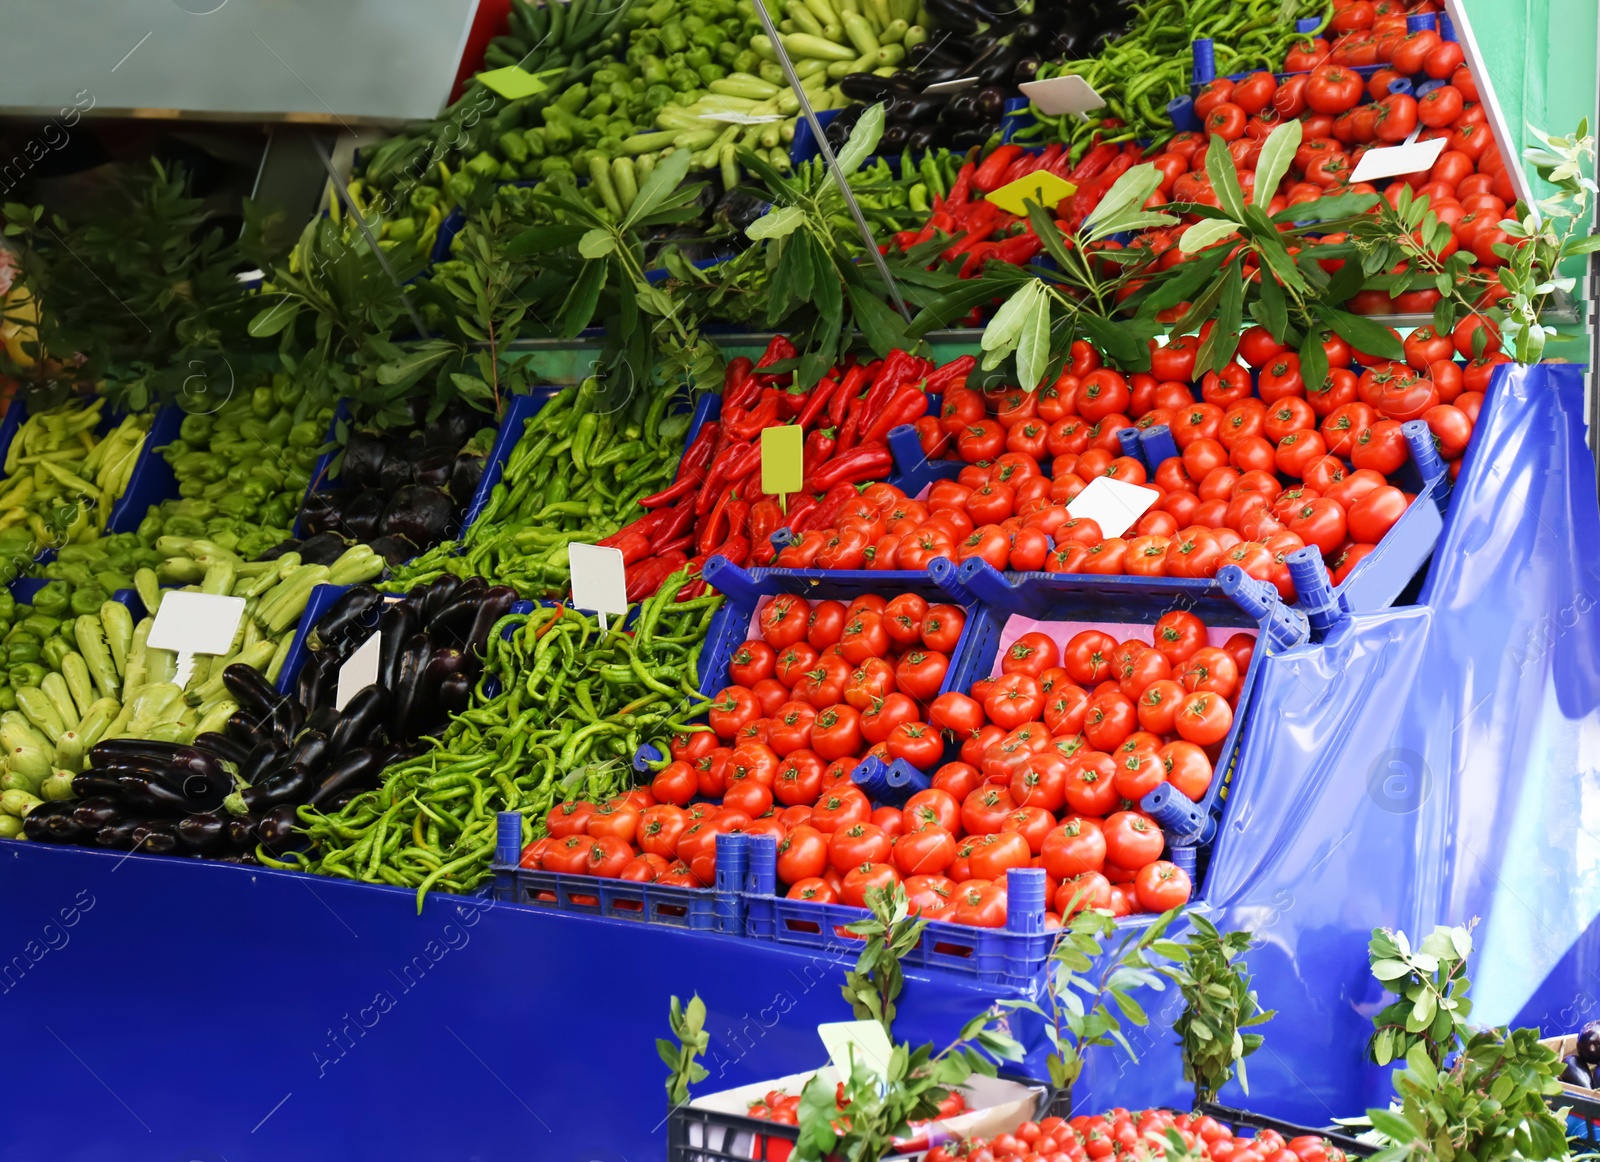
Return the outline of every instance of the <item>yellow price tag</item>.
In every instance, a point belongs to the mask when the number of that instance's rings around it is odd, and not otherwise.
[[[477,79],[493,91],[509,100],[517,100],[545,91],[548,87],[542,80],[516,66],[508,66],[478,74]]]
[[[1023,217],[1026,213],[1025,200],[1031,200],[1043,207],[1047,212],[1054,212],[1059,202],[1075,193],[1077,186],[1047,171],[1039,171],[1027,175],[986,195],[988,201],[1010,213]]]
[[[803,488],[803,431],[797,424],[766,428],[761,433],[762,469],[762,492],[778,496],[782,510],[786,513],[786,496]]]

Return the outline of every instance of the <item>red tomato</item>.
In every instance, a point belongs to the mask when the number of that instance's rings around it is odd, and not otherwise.
[[[922,622],[921,633],[923,644],[929,649],[949,656],[953,653],[965,624],[966,616],[963,610],[958,606],[947,604],[939,604],[930,606]]]
[[[759,624],[763,639],[776,650],[781,650],[805,639],[810,615],[809,603],[803,598],[787,594],[777,595],[763,607],[759,619]]]
[[[1013,673],[1000,677],[984,701],[984,710],[990,720],[1004,730],[1010,730],[1027,722],[1038,720],[1044,708],[1043,690],[1037,678],[1025,673]]]
[[[973,845],[969,857],[969,868],[973,878],[1002,882],[1006,871],[1013,867],[1028,867],[1032,858],[1029,843],[1020,832],[1011,830],[998,830],[980,836]]]
[[[839,893],[841,903],[857,907],[867,907],[866,893],[870,890],[886,891],[899,881],[899,875],[892,866],[886,863],[866,863],[852,869],[843,876],[841,889]]]
[[[1334,65],[1321,65],[1311,72],[1306,89],[1306,99],[1308,107],[1318,113],[1337,114],[1355,107],[1361,96],[1364,87],[1360,75],[1351,70]]]
[[[1185,610],[1171,610],[1159,617],[1152,630],[1154,648],[1164,654],[1172,665],[1178,666],[1207,643],[1206,628],[1199,618]]]
[[[1152,820],[1136,812],[1122,811],[1110,815],[1102,826],[1106,848],[1106,859],[1120,868],[1138,869],[1158,859],[1165,842],[1161,830]]]
[[[899,724],[918,721],[920,716],[916,703],[907,695],[894,691],[877,700],[860,715],[860,727],[864,740],[871,745],[887,742],[890,735]]]
[[[1103,874],[1096,870],[1065,879],[1057,890],[1054,903],[1056,909],[1064,920],[1082,911],[1092,909],[1110,909],[1112,886]],[[1104,1156],[1109,1156],[1111,1152],[1108,1146]]]
[[[1056,667],[1059,661],[1059,650],[1054,640],[1044,633],[1034,631],[1022,635],[1012,643],[1001,660],[1002,673],[1025,673],[1037,678],[1047,669]]]
[[[890,755],[896,759],[904,759],[918,769],[931,769],[943,755],[944,744],[937,730],[922,722],[901,722],[892,730],[886,741]]]
[[[791,885],[786,898],[821,903],[839,903],[839,894],[825,878],[814,877],[801,880]]]
[[[963,800],[961,807],[961,821],[963,830],[969,835],[979,836],[998,832],[1002,829],[1009,814],[1016,809],[1016,804],[1005,788],[991,785],[978,787]]]
[[[1137,897],[1142,907],[1151,912],[1164,912],[1188,903],[1192,893],[1192,884],[1188,874],[1171,862],[1158,860],[1141,868],[1135,877],[1134,886]]]
[[[1222,741],[1231,728],[1233,717],[1232,710],[1225,698],[1213,691],[1203,691],[1190,695],[1181,708],[1175,721],[1175,728],[1180,737],[1201,746],[1208,746]]]
[[[1112,677],[1112,657],[1117,647],[1116,639],[1101,631],[1085,630],[1075,635],[1067,644],[1060,663],[1073,680],[1085,686],[1090,686]]]
[[[1405,495],[1400,489],[1388,485],[1372,490],[1351,505],[1347,513],[1348,534],[1358,542],[1376,545],[1406,510],[1407,503]]]
[[[954,837],[950,831],[940,826],[930,826],[923,829],[903,834],[895,840],[892,853],[894,864],[903,876],[938,876],[943,874],[955,860],[957,845]]]
[[[1100,824],[1094,820],[1073,816],[1048,833],[1044,841],[1041,853],[1047,873],[1054,878],[1060,880],[1087,872],[1099,872],[1105,864],[1106,846]]]
[[[1209,787],[1213,774],[1212,764],[1202,748],[1191,742],[1180,740],[1165,744],[1158,752],[1158,759],[1165,773],[1166,781],[1192,801],[1199,802]]]

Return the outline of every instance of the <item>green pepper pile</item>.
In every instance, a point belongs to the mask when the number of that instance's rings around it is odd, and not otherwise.
[[[1070,144],[1075,161],[1097,132],[1104,143],[1139,141],[1159,145],[1175,132],[1166,105],[1176,97],[1189,94],[1192,41],[1213,38],[1217,74],[1279,68],[1291,45],[1316,33],[1298,33],[1294,25],[1299,18],[1319,15],[1325,24],[1331,13],[1331,0],[1153,0],[1133,8],[1134,18],[1128,31],[1093,58],[1040,64],[1037,80],[1070,74],[1080,76],[1106,100],[1105,116],[1122,122],[1109,136],[1098,118],[1087,120],[1072,114],[1049,116],[1029,105],[1040,126],[1017,135],[1017,140],[1058,141]]]
[[[690,727],[679,720],[701,697],[698,692],[698,658],[721,594],[679,603],[672,601],[689,576],[686,570],[673,575],[638,610],[637,626],[625,633],[617,621],[604,633],[596,620],[563,605],[509,616],[494,628],[472,708],[457,716],[431,750],[386,769],[382,787],[358,795],[334,815],[300,807],[306,831],[318,843],[305,868],[322,874],[417,889],[419,910],[428,889],[468,892],[489,877],[499,811],[516,810],[524,815],[524,843],[540,834],[545,814],[559,798],[575,796],[601,802],[631,785],[630,758],[638,747]]]
[[[592,378],[578,388],[561,391],[528,421],[483,512],[458,541],[445,542],[395,570],[383,586],[397,592],[428,583],[447,571],[460,577],[482,576],[513,587],[525,598],[563,595],[570,586],[568,553],[571,542],[595,542],[616,532],[638,501],[670,483],[683,449],[689,413],[665,414],[671,398],[666,392],[638,392],[620,417],[594,410],[601,388]]]

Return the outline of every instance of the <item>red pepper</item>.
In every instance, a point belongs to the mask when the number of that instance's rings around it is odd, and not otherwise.
[[[803,471],[805,479],[809,480],[816,470],[830,458],[836,447],[836,430],[831,428],[820,428],[812,431],[806,437],[803,454]]]
[[[753,373],[754,366],[747,357],[738,357],[730,362],[725,373],[723,397],[723,412],[725,416],[730,406],[747,407],[755,399],[760,386]]]
[[[793,418],[798,416],[808,407],[811,397],[815,394],[816,388],[801,389],[797,384],[791,383],[780,395],[781,411],[782,415],[789,418]]]
[[[862,430],[873,424],[885,405],[901,385],[907,382],[916,368],[918,362],[906,352],[897,348],[889,353],[867,393],[861,414],[861,426]]]
[[[986,261],[993,257],[998,249],[998,244],[987,242],[983,242],[967,253],[959,274],[960,278],[972,278],[979,272]]]
[[[680,537],[668,543],[656,546],[655,550],[658,555],[676,551],[684,554],[694,542],[693,534],[688,534]]]
[[[876,360],[866,365],[859,364],[847,370],[838,390],[829,401],[827,412],[829,427],[840,428],[844,422],[848,407],[859,398],[862,387],[869,382],[881,366],[881,362]]]
[[[1004,174],[1015,158],[1023,152],[1023,147],[1012,144],[1001,144],[989,155],[977,169],[973,184],[986,193],[1000,187]]]
[[[948,262],[969,251],[983,241],[1000,228],[999,211],[995,209],[985,214],[974,213],[968,223],[964,235],[941,253],[941,259]]]
[[[706,552],[726,538],[729,533],[730,505],[736,503],[735,493],[730,489],[722,493],[712,510],[699,523],[696,530],[696,546],[702,554]]]
[[[977,366],[977,359],[971,355],[964,355],[930,373],[924,386],[927,392],[942,392],[952,385],[964,380]]]
[[[762,388],[759,402],[741,417],[732,421],[724,417],[723,424],[733,438],[740,440],[751,440],[764,428],[776,425],[780,417],[780,400],[783,393],[776,388]]]
[[[884,441],[891,430],[898,426],[913,423],[928,412],[928,397],[919,385],[903,384],[862,434],[862,445]]]
[[[997,188],[1001,188],[1037,170],[1040,165],[1041,155],[1035,155],[1025,151],[1010,164]]]
[[[654,594],[664,581],[688,560],[682,551],[659,555],[639,563],[627,570],[627,600],[632,603]]]
[[[844,505],[857,498],[859,492],[851,482],[841,482],[829,488],[813,512],[813,518],[808,522],[807,528],[823,528],[832,527]]]
[[[863,445],[841,455],[837,455],[820,469],[812,482],[816,488],[831,490],[837,484],[862,482],[886,475],[893,467],[893,458],[887,446],[877,443]]]
[[[753,440],[742,447],[742,451],[728,462],[724,477],[724,488],[731,487],[736,482],[759,470],[761,459],[761,446],[759,440]]]
[[[902,251],[907,250],[922,240],[919,231],[906,230],[897,232],[892,236],[894,245]]]
[[[805,403],[805,407],[798,413],[797,422],[803,430],[810,429],[838,389],[840,383],[830,376],[821,380],[811,392]]]
[[[734,564],[742,566],[749,560],[752,548],[750,541],[744,535],[735,535],[730,537],[720,545],[714,548],[707,556],[721,556],[726,558]]]
[[[701,483],[704,473],[700,469],[683,476],[674,484],[665,490],[641,499],[638,503],[647,508],[657,508],[672,503],[694,491]]]
[[[994,257],[1003,262],[1013,265],[1024,265],[1043,248],[1039,238],[1030,231],[1004,240],[995,247]]]
[[[964,205],[968,202],[976,170],[974,162],[968,161],[962,165],[954,182],[949,196],[945,201],[945,208],[950,209]]]
[[[779,334],[773,337],[755,366],[761,368],[769,366],[782,360],[793,358],[797,353],[796,349],[793,344],[786,336]]]
[[[1089,150],[1069,175],[1068,180],[1080,185],[1084,181],[1097,176],[1120,154],[1119,146],[1112,144],[1100,144]]]
[[[694,508],[696,514],[702,515],[710,511],[717,500],[723,483],[727,478],[727,466],[744,451],[748,449],[749,443],[741,442],[731,443],[720,452],[711,464],[706,480],[697,497]]]
[[[1137,154],[1131,155],[1124,151],[1111,161],[1098,177],[1098,181],[1103,189],[1109,189],[1110,185],[1130,169],[1138,159]]]
[[[785,527],[794,530],[801,526],[818,508],[818,501],[814,496],[804,495],[797,501],[789,506],[787,515],[781,527]]]
[[[597,542],[599,547],[611,547],[620,543],[621,538],[633,533],[641,534],[649,541],[655,534],[670,519],[671,509],[646,514],[621,528],[610,536]]]
[[[862,398],[852,401],[839,430],[835,448],[836,456],[854,448],[858,442],[863,404]]]
[[[618,535],[609,546],[622,550],[624,566],[636,563],[652,556],[652,546],[650,538],[634,529],[630,529]]]
[[[687,501],[665,512],[666,518],[654,532],[653,548],[657,554],[665,552],[668,546],[673,544],[691,530],[695,519],[695,506]]]
[[[749,543],[751,558],[759,565],[770,565],[776,554],[776,550],[769,537],[784,524],[785,516],[779,503],[774,500],[761,500],[751,506],[749,518]]]

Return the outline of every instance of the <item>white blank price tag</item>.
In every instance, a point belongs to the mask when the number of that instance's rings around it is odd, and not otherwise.
[[[892,1050],[887,1034],[879,1022],[871,1020],[859,1020],[819,1024],[816,1029],[841,1079],[847,1079],[852,1073],[852,1061],[865,1065],[881,1079],[887,1072]]]
[[[621,549],[574,543],[569,548],[573,608],[597,613],[601,629],[607,630],[607,615],[625,615],[627,610],[625,566]]]
[[[1156,502],[1158,495],[1155,490],[1102,476],[1096,478],[1066,506],[1072,517],[1093,519],[1105,537],[1119,537],[1129,528]]]
[[[1083,78],[1076,75],[1064,76],[1022,83],[1018,87],[1045,115],[1055,116],[1069,113],[1083,115],[1090,111],[1104,107],[1106,102]]]
[[[246,606],[245,598],[173,590],[163,595],[148,640],[148,647],[174,651],[178,656],[178,669],[174,680],[180,687],[185,686],[191,673],[194,654],[223,655],[229,652]]]
[[[377,679],[381,655],[381,635],[375,632],[341,665],[338,676],[335,710],[342,711],[353,697],[364,688],[375,683]]]
[[[1435,138],[1427,141],[1417,141],[1395,146],[1370,150],[1363,155],[1351,177],[1352,182],[1370,181],[1405,174],[1427,171],[1435,164],[1447,143],[1445,138]]]

